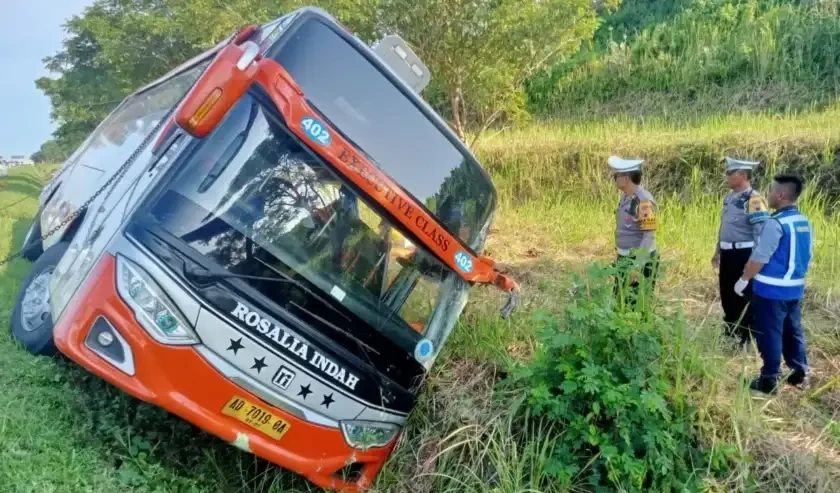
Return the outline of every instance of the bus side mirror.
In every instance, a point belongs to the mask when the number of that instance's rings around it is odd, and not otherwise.
[[[175,119],[178,125],[195,137],[202,138],[209,134],[222,120],[227,113],[246,92],[255,78],[258,71],[257,61],[260,56],[258,44],[247,40],[242,45],[230,44],[221,50],[183,100],[176,111]]]

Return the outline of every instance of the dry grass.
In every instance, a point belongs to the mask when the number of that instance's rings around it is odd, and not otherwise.
[[[560,312],[568,296],[570,272],[581,272],[593,262],[607,262],[613,257],[608,218],[557,206],[550,215],[531,202],[518,207],[504,207],[488,240],[487,251],[523,284],[521,315],[500,323],[494,310],[503,302],[494,290],[475,290],[461,326],[454,335],[444,361],[436,370],[428,393],[409,434],[387,470],[389,479],[379,483],[380,491],[528,491],[510,481],[480,489],[481,477],[464,471],[485,471],[500,464],[523,463],[512,444],[527,443],[504,422],[509,413],[499,402],[515,403],[520,396],[497,396],[492,384],[510,360],[527,360],[535,347],[528,313],[542,309]],[[836,280],[809,298],[805,314],[814,384],[806,394],[787,386],[775,400],[753,396],[743,385],[758,371],[761,361],[754,347],[744,354],[722,339],[719,323],[722,317],[714,272],[705,263],[701,270],[691,263],[698,249],[706,253],[699,233],[687,237],[662,241],[666,245],[684,245],[665,254],[672,261],[659,288],[665,310],[681,309],[690,321],[689,350],[701,353],[709,379],[691,383],[709,444],[728,442],[737,446],[743,459],[725,480],[707,482],[706,491],[815,492],[836,491],[840,467],[840,310],[826,304],[826,290],[836,289]],[[506,443],[502,455],[490,460],[488,446]],[[709,235],[714,224],[701,231]],[[526,461],[532,466],[539,454]]]

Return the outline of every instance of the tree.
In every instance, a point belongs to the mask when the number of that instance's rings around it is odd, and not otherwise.
[[[75,148],[124,97],[193,56],[211,47],[244,25],[266,22],[307,3],[303,0],[97,0],[79,15],[71,17],[64,26],[68,36],[58,54],[44,59],[45,67],[57,77],[41,77],[35,84],[51,99],[51,117],[59,125],[53,137],[64,147]],[[374,10],[372,0],[326,0],[318,2],[366,39],[373,38],[371,16]]]
[[[31,159],[37,163],[61,163],[71,155],[75,147],[70,147],[66,144],[56,139],[50,139],[41,145],[39,150],[32,154]]]
[[[516,119],[525,115],[523,81],[550,60],[576,52],[582,40],[592,38],[599,13],[618,4],[619,0],[336,0],[97,0],[80,15],[72,18],[64,25],[68,35],[60,52],[44,60],[47,68],[58,77],[37,79],[36,84],[51,100],[53,120],[59,124],[54,136],[61,148],[75,148],[108,113],[127,95],[191,57],[211,47],[243,25],[265,22],[306,4],[321,5],[367,43],[387,32],[398,32],[410,43],[432,70],[433,84],[425,94],[448,119],[462,140],[469,126],[477,131],[476,137],[501,117]]]
[[[463,141],[469,125],[475,125],[476,134],[472,146],[483,131],[503,116],[514,119],[524,115],[524,97],[523,84],[526,78],[552,60],[575,53],[583,40],[591,39],[598,24],[596,8],[604,7],[589,0],[423,0],[381,0],[378,12],[380,30],[396,32],[406,40],[429,67],[437,90],[444,96],[442,112],[447,113],[454,130]]]

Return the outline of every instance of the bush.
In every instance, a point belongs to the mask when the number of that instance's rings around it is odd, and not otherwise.
[[[540,346],[533,360],[514,369],[508,383],[522,388],[527,394],[528,412],[550,423],[560,432],[549,461],[548,473],[563,486],[603,491],[697,491],[706,472],[724,469],[733,448],[716,446],[713,453],[703,445],[695,411],[689,401],[686,374],[703,371],[698,359],[681,349],[685,324],[680,314],[663,316],[654,312],[655,303],[637,311],[616,305],[610,280],[615,274],[613,268],[594,266],[585,278],[575,281],[573,298],[561,319],[547,314],[538,315]]]

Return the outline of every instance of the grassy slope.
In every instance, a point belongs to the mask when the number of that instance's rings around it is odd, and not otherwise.
[[[754,181],[757,189],[765,191],[773,174],[791,167],[802,168],[822,177],[818,184],[834,187],[833,175],[840,171],[840,164],[833,161],[840,144],[840,130],[835,126],[840,110],[801,116],[717,117],[692,125],[672,125],[656,120],[641,124],[615,119],[589,124],[553,124],[527,127],[498,134],[480,143],[478,154],[494,176],[502,202],[502,217],[528,218],[524,223],[546,232],[554,246],[585,244],[590,253],[599,256],[609,255],[612,247],[612,225],[616,195],[605,164],[610,154],[647,159],[645,185],[654,191],[664,209],[658,243],[677,264],[673,267],[679,275],[710,281],[714,274],[706,268],[714,247],[720,203],[724,188],[722,161],[724,154],[763,160],[763,168]],[[840,242],[837,211],[839,199],[826,197],[818,186],[811,185],[803,198],[803,208],[820,231],[815,253],[819,267],[813,274],[813,281],[823,286],[823,293],[834,294],[832,283],[840,276],[840,258],[835,249]],[[827,217],[825,210],[835,211]]]
[[[789,152],[806,153],[837,142],[840,137],[829,125],[835,118],[819,115],[797,119],[766,120],[726,119],[688,129],[656,125],[629,127],[613,123],[576,127],[530,128],[488,138],[479,150],[498,181],[502,202],[487,248],[521,280],[525,290],[522,309],[508,322],[495,315],[502,302],[494,290],[477,290],[415,413],[403,442],[377,484],[378,491],[490,491],[489,480],[504,492],[525,491],[528,478],[538,478],[551,441],[542,429],[514,431],[507,409],[522,396],[499,396],[491,385],[508,360],[527,358],[533,347],[531,314],[540,309],[558,310],[564,305],[569,271],[582,271],[590,262],[610,259],[612,210],[616,197],[599,164],[611,149],[667,157],[670,143],[714,146],[733,139],[739,147],[764,151],[781,144]],[[215,491],[272,492],[309,490],[307,484],[233,448],[152,407],[134,401],[67,362],[31,357],[4,336],[0,341],[0,484],[2,492],[83,491]],[[696,195],[664,197],[659,242],[670,265],[659,290],[671,309],[681,305],[689,317],[688,349],[703,357],[707,375],[695,397],[712,442],[723,440],[738,445],[744,459],[728,482],[711,483],[709,491],[747,491],[755,479],[768,491],[827,491],[832,481],[840,481],[840,390],[836,376],[840,367],[840,311],[837,307],[839,218],[819,218],[819,200],[806,203],[817,224],[820,241],[814,273],[818,288],[810,298],[806,315],[816,387],[810,398],[791,391],[772,401],[751,399],[738,382],[758,369],[757,355],[734,353],[719,340],[717,305],[713,271],[707,266],[715,230],[719,196],[704,190]],[[15,170],[0,194],[0,208],[28,195],[31,200],[0,212],[1,256],[18,246],[36,206],[35,169]],[[9,315],[19,281],[28,269],[24,261],[10,263],[0,280],[2,315]],[[495,470],[491,477],[477,471]]]
[[[553,309],[563,305],[565,273],[571,270],[582,272],[591,262],[608,260],[612,255],[612,232],[617,195],[605,169],[607,155],[642,156],[649,160],[645,179],[661,191],[657,196],[662,207],[657,241],[668,266],[659,292],[669,308],[684,310],[689,320],[688,351],[697,351],[705,365],[708,382],[696,382],[700,390],[694,395],[702,421],[711,424],[709,440],[736,443],[744,459],[729,481],[709,486],[712,491],[750,491],[749,475],[758,482],[759,491],[833,491],[840,478],[840,347],[840,253],[840,217],[833,202],[811,185],[800,204],[814,223],[818,240],[804,319],[809,339],[809,354],[815,375],[815,391],[806,395],[791,391],[774,400],[753,399],[743,389],[742,381],[757,373],[761,361],[753,349],[748,355],[732,352],[720,338],[716,274],[708,264],[714,245],[723,190],[720,160],[724,154],[763,158],[771,174],[808,160],[817,163],[840,145],[840,131],[829,122],[837,121],[836,111],[795,117],[730,117],[709,119],[699,124],[675,126],[656,121],[636,125],[617,120],[577,125],[558,124],[513,130],[486,140],[479,151],[501,189],[503,212],[497,222],[498,233],[489,241],[488,249],[529,285],[528,309]],[[529,348],[527,328],[508,331],[515,344],[507,343],[508,349]],[[821,171],[838,169],[836,163],[829,163]]]
[[[799,115],[754,115],[755,108],[772,110],[831,106],[835,92],[833,66],[840,23],[832,12],[792,12],[763,1],[756,16],[745,3],[664,1],[654,5],[706,3],[708,11],[682,16],[676,28],[668,26],[678,9],[665,8],[652,17],[660,26],[571,70],[561,67],[535,81],[530,94],[541,113],[584,120],[623,113],[631,118],[580,124],[533,125],[483,139],[479,152],[500,189],[501,206],[487,249],[513,272],[525,287],[521,310],[507,323],[496,316],[502,301],[493,290],[477,290],[434,373],[397,453],[381,475],[376,490],[399,492],[485,491],[512,492],[540,490],[528,478],[540,478],[551,439],[541,428],[521,430],[510,421],[508,409],[522,397],[501,395],[491,386],[508,361],[527,358],[534,346],[531,316],[537,310],[559,311],[567,298],[568,273],[610,258],[615,195],[602,167],[609,153],[643,156],[653,165],[647,177],[663,206],[658,241],[669,264],[660,292],[670,308],[682,307],[690,320],[686,350],[698,353],[707,372],[694,397],[710,443],[734,442],[743,459],[727,481],[709,482],[709,491],[835,491],[840,481],[840,278],[840,217],[820,215],[823,209],[838,207],[812,190],[805,205],[818,230],[817,258],[805,317],[816,386],[807,396],[790,391],[773,400],[754,399],[744,392],[740,381],[759,367],[756,353],[737,354],[719,340],[715,274],[708,266],[715,231],[721,190],[717,164],[724,153],[763,158],[771,170],[804,163],[820,171],[828,188],[838,186],[839,110]],[[265,492],[314,491],[306,483],[209,436],[176,418],[126,396],[66,361],[31,357],[5,337],[0,337],[0,492]],[[0,196],[0,258],[18,247],[35,211],[39,169],[14,170]],[[8,317],[28,263],[19,260],[0,268],[0,316]],[[649,25],[645,1],[626,0],[625,18],[612,19],[617,34]],[[727,114],[699,122],[695,115]]]
[[[540,113],[587,119],[622,114],[645,118],[655,115],[678,119],[691,118],[695,115],[823,107],[833,103],[837,96],[838,52],[837,35],[840,31],[837,2],[832,1],[746,0],[623,0],[620,10],[601,26],[592,45],[581,51],[575,59],[561,62],[529,81],[529,98],[533,109]]]

